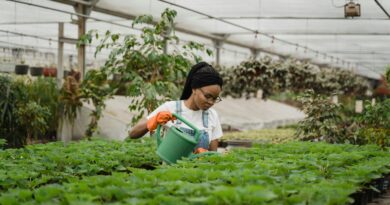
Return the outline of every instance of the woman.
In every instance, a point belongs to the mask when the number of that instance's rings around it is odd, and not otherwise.
[[[200,140],[196,148],[195,152],[210,151],[216,151],[218,147],[218,139],[222,137],[223,134],[219,118],[215,110],[211,108],[215,103],[222,101],[219,96],[222,89],[223,81],[217,71],[210,65],[204,62],[200,62],[192,67],[187,77],[186,82],[181,97],[179,101],[169,101],[164,103],[155,110],[145,119],[136,124],[129,133],[131,138],[137,138],[141,137],[149,131],[151,132],[155,130],[159,124],[165,125],[169,127],[174,124],[183,131],[193,136],[194,134],[193,130],[183,123],[178,120],[176,120],[172,113],[176,113],[186,119],[201,130],[201,135]]]

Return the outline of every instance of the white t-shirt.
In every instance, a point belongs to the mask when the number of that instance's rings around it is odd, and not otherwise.
[[[222,137],[223,133],[219,118],[217,113],[213,108],[208,109],[209,114],[208,115],[208,128],[203,127],[202,114],[202,110],[195,111],[190,109],[185,105],[183,99],[181,102],[181,116],[195,126],[201,130],[207,131],[209,136],[209,141],[211,141]],[[176,101],[168,101],[161,105],[155,110],[147,116],[148,120],[159,112],[164,111],[168,111],[172,113],[177,113],[176,107]],[[186,124],[182,123],[178,125],[170,121],[166,124],[167,128],[173,125],[187,128],[191,129]]]

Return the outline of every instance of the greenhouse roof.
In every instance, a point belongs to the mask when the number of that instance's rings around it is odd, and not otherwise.
[[[65,35],[70,38],[77,38],[77,25],[72,22],[77,19],[77,15],[72,5],[79,3],[91,6],[92,10],[87,23],[87,29],[97,29],[103,33],[108,29],[114,32],[127,33],[137,33],[138,31],[131,28],[131,19],[142,14],[151,14],[157,19],[165,8],[177,10],[176,27],[179,38],[186,41],[193,40],[214,48],[215,40],[224,41],[222,48],[221,64],[231,65],[236,64],[256,53],[263,55],[270,54],[285,57],[289,56],[303,60],[309,60],[316,64],[340,67],[354,70],[359,74],[378,79],[390,63],[390,1],[378,0],[322,0],[318,1],[306,0],[285,1],[281,0],[247,0],[243,1],[231,0],[104,0],[85,1],[81,0],[13,0],[7,1],[1,0],[0,5],[0,45],[6,54],[6,47],[22,47],[48,51],[56,53],[57,49],[56,39],[58,39],[58,22],[65,22]],[[361,16],[345,18],[344,5],[350,1],[360,5]],[[78,52],[73,44],[66,44],[65,53],[70,55]],[[92,47],[87,52],[87,57],[92,63]],[[206,60],[214,61],[214,57]]]

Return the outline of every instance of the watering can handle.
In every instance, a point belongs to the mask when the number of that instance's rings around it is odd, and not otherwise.
[[[194,130],[195,134],[194,137],[196,142],[198,142],[200,137],[200,130],[196,127],[181,116],[175,113],[173,113],[173,117],[174,116],[185,124],[187,125]]]
[[[161,143],[161,138],[160,134],[161,126],[159,123],[156,131],[157,146],[159,146]]]
[[[194,137],[196,142],[198,142],[200,137],[200,132],[198,128],[197,128],[185,119],[179,115],[175,113],[172,113],[173,117],[174,116],[181,121],[187,125],[194,130],[195,134]],[[161,125],[159,124],[156,131],[157,133],[156,132],[157,145],[159,146],[162,140],[160,134],[161,129]]]

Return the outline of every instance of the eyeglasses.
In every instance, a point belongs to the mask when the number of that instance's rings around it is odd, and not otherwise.
[[[212,101],[213,103],[217,103],[222,101],[221,97],[219,96],[215,97],[210,94],[206,93],[200,88],[199,89],[204,97],[205,97],[207,101]]]

